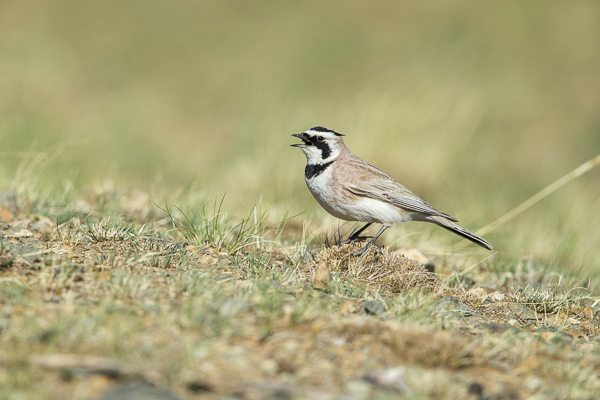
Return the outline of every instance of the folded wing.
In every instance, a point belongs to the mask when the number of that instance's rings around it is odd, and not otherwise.
[[[423,216],[440,216],[453,221],[458,221],[455,218],[431,207],[430,205],[404,186],[398,183],[375,166],[359,158],[355,158],[347,164],[348,174],[346,189],[353,194],[357,196],[367,197],[384,202],[390,203],[405,210],[410,213],[414,213],[423,214]]]

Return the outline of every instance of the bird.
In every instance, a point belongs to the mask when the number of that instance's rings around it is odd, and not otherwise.
[[[369,249],[373,244],[385,231],[396,223],[411,221],[419,221],[433,223],[454,233],[488,250],[492,250],[493,246],[489,242],[457,224],[457,219],[433,208],[426,202],[404,186],[396,181],[372,164],[352,154],[343,141],[343,134],[322,126],[316,126],[301,133],[290,135],[303,141],[290,146],[301,148],[307,160],[304,173],[307,187],[319,204],[330,214],[342,220],[364,222],[364,226],[350,236],[347,241],[355,241],[362,232],[374,223],[383,225],[377,234],[361,249],[350,255],[359,256]]]

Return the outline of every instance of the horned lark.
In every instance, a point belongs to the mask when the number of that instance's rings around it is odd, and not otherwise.
[[[311,193],[323,208],[332,215],[343,220],[365,222],[367,223],[348,239],[353,240],[374,222],[384,225],[366,246],[351,255],[360,255],[368,249],[386,229],[397,223],[408,221],[424,221],[438,225],[489,250],[493,249],[490,243],[456,224],[457,220],[451,216],[435,209],[401,184],[395,181],[375,166],[352,154],[342,139],[343,135],[325,127],[317,126],[299,134],[292,134],[304,143],[290,145],[301,148],[307,159],[305,170],[305,181]]]

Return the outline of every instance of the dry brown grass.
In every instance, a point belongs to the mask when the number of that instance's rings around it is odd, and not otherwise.
[[[21,393],[34,398],[91,398],[125,382],[145,382],[174,392],[184,398],[219,398],[226,395],[244,399],[269,398],[279,394],[294,399],[353,395],[365,398],[393,396],[406,391],[425,398],[444,399],[465,398],[473,387],[481,387],[484,393],[498,398],[536,394],[558,399],[569,393],[593,393],[600,385],[596,378],[573,372],[591,370],[598,364],[595,314],[585,298],[531,289],[510,292],[510,284],[498,290],[462,287],[468,275],[477,280],[487,269],[466,268],[467,274],[447,273],[454,268],[454,260],[447,266],[437,258],[435,275],[397,252],[374,248],[362,257],[349,257],[365,243],[354,243],[322,249],[312,259],[305,244],[292,246],[261,240],[235,254],[217,250],[211,243],[199,247],[182,241],[164,214],[149,203],[147,196],[114,196],[113,217],[96,218],[93,211],[104,194],[77,203],[89,213],[74,209],[72,217],[58,225],[40,214],[22,213],[0,227],[3,266],[0,275],[1,304],[0,311],[0,350],[4,356],[0,366],[0,383],[11,393]],[[328,265],[330,277],[320,290],[313,289],[313,269],[320,264]],[[450,295],[454,300],[444,309],[435,303]],[[124,200],[129,198],[146,198],[146,205]]]
[[[407,258],[399,252],[391,252],[386,249],[379,250],[376,247],[359,257],[349,255],[365,246],[365,243],[356,242],[344,244],[340,246],[334,246],[324,249],[315,256],[316,263],[323,262],[329,266],[332,272],[337,273],[338,279],[350,279],[360,282],[364,282],[369,288],[378,290],[383,292],[398,293],[409,289],[428,290],[434,289],[436,282],[434,275],[430,273],[420,264]]]

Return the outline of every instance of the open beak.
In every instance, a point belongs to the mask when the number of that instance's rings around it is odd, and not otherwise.
[[[307,145],[306,135],[303,133],[299,133],[301,134],[293,134],[290,136],[296,137],[302,140],[304,142],[302,143],[293,144],[290,146],[295,147],[301,147],[299,148],[305,147],[306,143]]]

